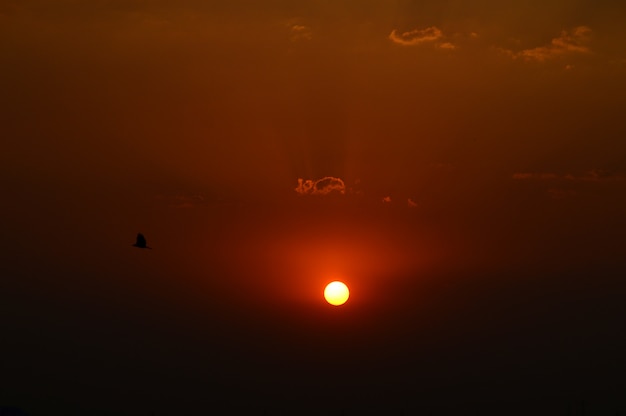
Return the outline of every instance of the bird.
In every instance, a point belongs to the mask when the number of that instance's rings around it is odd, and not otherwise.
[[[146,239],[143,234],[139,233],[137,235],[135,244],[133,244],[133,246],[138,248],[145,249],[153,249],[147,245]]]

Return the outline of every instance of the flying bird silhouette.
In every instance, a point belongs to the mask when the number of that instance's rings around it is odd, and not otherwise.
[[[137,235],[135,244],[132,245],[135,247],[136,247],[144,249],[153,249],[147,245],[146,239],[143,234],[139,233]]]

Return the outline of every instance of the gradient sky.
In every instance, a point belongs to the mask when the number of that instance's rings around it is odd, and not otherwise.
[[[506,4],[500,1],[323,0],[222,1],[0,0],[0,181],[2,192],[0,343],[0,405],[20,407],[32,413],[97,414],[141,414],[243,406],[253,413],[322,408],[333,402],[331,410],[426,409],[440,415],[462,409],[483,414],[563,414],[567,409],[626,413],[624,374],[626,261],[626,3],[617,0],[529,1]],[[344,278],[353,293],[343,308],[329,308],[320,298],[325,282]],[[137,232],[144,232],[153,251],[143,251],[131,247]],[[306,185],[324,178],[317,193]]]

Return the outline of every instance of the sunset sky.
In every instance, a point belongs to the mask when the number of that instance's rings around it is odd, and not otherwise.
[[[207,414],[218,408],[270,414],[381,414],[390,411],[493,415],[611,414],[626,413],[626,60],[626,2],[615,0],[532,0],[523,2],[440,0],[179,0],[0,0],[0,214],[0,405],[17,407],[33,415]],[[342,279],[352,290],[348,304],[334,308],[323,301],[324,284]],[[152,250],[132,248],[137,232],[144,233]]]

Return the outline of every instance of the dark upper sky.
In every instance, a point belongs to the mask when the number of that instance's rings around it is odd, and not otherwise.
[[[0,1],[0,165],[1,203],[0,405],[19,407],[32,414],[201,414],[216,407],[245,408],[254,414],[309,410],[328,413],[422,409],[437,414],[580,414],[583,400],[588,414],[624,413],[626,254],[626,6],[620,1],[527,1],[512,5],[494,1],[178,1]],[[325,283],[339,277],[351,287],[351,300],[340,309],[327,306],[321,296]],[[144,232],[153,251],[132,248],[136,232]]]

